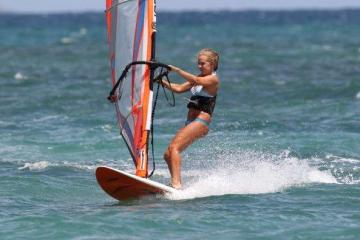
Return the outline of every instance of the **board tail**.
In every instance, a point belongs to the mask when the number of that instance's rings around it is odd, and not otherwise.
[[[133,198],[139,198],[139,197],[157,194],[175,193],[177,191],[172,188],[156,182],[137,176],[115,169],[103,166],[96,169],[96,177],[99,184],[104,191],[109,195],[114,198],[118,200],[127,200]]]

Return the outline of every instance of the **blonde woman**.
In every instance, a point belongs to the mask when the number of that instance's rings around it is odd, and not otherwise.
[[[218,53],[211,49],[202,49],[198,54],[198,62],[197,64],[200,74],[194,75],[174,66],[170,66],[172,71],[184,78],[185,82],[181,84],[169,83],[165,81],[160,81],[164,86],[176,93],[182,93],[190,91],[192,95],[190,100],[187,106],[189,110],[187,116],[187,120],[185,126],[180,129],[170,143],[164,155],[164,158],[170,171],[171,177],[171,186],[176,189],[181,189],[181,152],[183,151],[196,140],[204,136],[208,133],[210,124],[216,101],[216,98],[220,83],[219,79],[216,73],[218,67],[219,59]]]

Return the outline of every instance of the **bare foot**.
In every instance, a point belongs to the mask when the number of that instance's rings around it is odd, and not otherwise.
[[[176,184],[170,183],[169,186],[177,190],[180,190],[181,188],[181,184]]]

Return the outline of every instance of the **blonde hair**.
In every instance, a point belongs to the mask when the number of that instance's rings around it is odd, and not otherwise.
[[[205,48],[201,50],[200,50],[198,54],[198,58],[201,54],[202,55],[206,56],[209,62],[213,64],[215,72],[218,68],[219,62],[219,54],[214,50],[209,48]]]

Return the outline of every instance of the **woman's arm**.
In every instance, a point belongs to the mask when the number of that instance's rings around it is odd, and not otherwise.
[[[189,82],[186,82],[182,84],[171,83],[171,85],[169,82],[160,80],[159,82],[162,82],[158,84],[163,84],[163,86],[170,90],[171,90],[176,93],[182,93],[188,91],[192,86],[193,85]]]
[[[184,78],[187,82],[191,83],[191,85],[201,85],[205,87],[213,85],[218,83],[218,80],[216,76],[214,75],[210,75],[202,77],[200,76],[196,76],[181,69],[177,67],[170,65],[169,65],[171,68],[171,70],[177,73]]]

